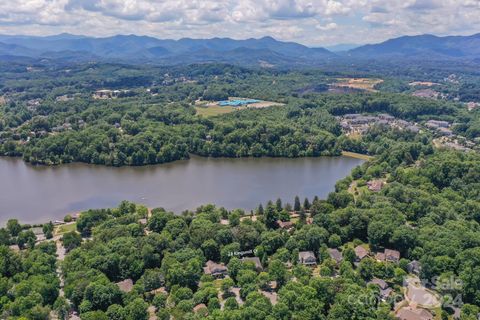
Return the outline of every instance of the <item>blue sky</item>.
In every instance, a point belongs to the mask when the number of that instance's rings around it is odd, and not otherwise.
[[[480,0],[266,0],[66,0],[1,0],[0,5],[0,34],[50,35],[64,32],[95,36],[108,36],[118,34],[134,34],[176,39],[184,37],[198,38],[227,37],[242,39],[253,37],[272,36],[280,40],[294,41],[313,46],[326,46],[342,43],[372,43],[403,35],[413,35],[425,33],[440,35],[467,35],[480,32]]]

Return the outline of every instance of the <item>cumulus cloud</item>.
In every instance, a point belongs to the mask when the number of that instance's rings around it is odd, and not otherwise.
[[[361,43],[382,41],[388,38],[408,34],[435,33],[441,35],[456,33],[469,34],[480,32],[480,0],[279,0],[6,0],[0,2],[0,33],[11,34],[35,34],[40,35],[66,32],[99,36],[130,33],[151,35],[161,38],[202,37],[200,38],[220,36],[238,38],[258,37],[271,35],[282,40],[296,41],[311,45],[330,45],[336,43]]]
[[[330,23],[329,23],[325,25],[317,25],[316,28],[323,31],[328,31],[336,29],[339,26],[336,23],[332,22]]]

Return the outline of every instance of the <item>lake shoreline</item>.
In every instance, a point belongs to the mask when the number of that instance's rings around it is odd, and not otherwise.
[[[342,151],[342,156],[349,157],[357,159],[366,160],[364,161],[369,161],[373,159],[375,157],[367,155],[353,152],[346,151]]]
[[[189,158],[175,160],[167,162],[150,164],[140,165],[129,165],[115,166],[111,165],[90,163],[78,161],[59,163],[46,164],[44,163],[32,163],[24,160],[21,155],[17,156],[0,155],[0,160],[3,159],[21,160],[27,165],[31,167],[50,168],[73,165],[84,165],[111,168],[140,168],[162,166],[191,160],[193,158],[230,160],[251,159],[306,159],[329,158],[338,158],[343,156],[367,161],[375,158],[372,156],[347,151],[343,151],[338,155],[303,156],[301,157],[287,157],[281,156],[277,157],[273,156],[264,156],[256,157],[252,156],[242,157],[229,157],[223,156],[219,157],[205,156],[194,154],[189,154]]]
[[[49,221],[62,220],[66,214],[90,209],[114,207],[124,200],[144,205],[150,208],[163,207],[167,210],[179,213],[185,210],[194,210],[201,205],[212,204],[231,210],[236,208],[243,209],[247,212],[268,201],[280,198],[286,202],[292,202],[296,195],[311,199],[315,196],[326,198],[332,192],[337,181],[349,175],[352,169],[365,161],[343,156],[332,157],[298,158],[211,158],[193,156],[188,160],[182,160],[160,165],[133,167],[111,167],[78,163],[55,166],[41,166],[29,165],[20,158],[0,157],[0,222],[2,226],[9,218],[17,218],[23,223],[34,224]]]

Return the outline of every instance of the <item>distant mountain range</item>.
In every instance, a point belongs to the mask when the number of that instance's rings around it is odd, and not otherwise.
[[[341,45],[330,48],[336,53],[323,48],[311,48],[297,43],[277,41],[271,37],[265,37],[258,39],[234,40],[229,38],[162,40],[147,36],[121,35],[103,38],[97,38],[67,34],[43,37],[0,35],[0,60],[12,59],[12,57],[73,61],[87,61],[98,60],[116,62],[173,64],[211,62],[222,62],[246,65],[277,66],[313,65],[341,59],[389,59],[393,58],[406,59],[480,59],[480,35],[440,37],[431,35],[407,36],[389,40],[382,43],[355,47],[355,45]]]
[[[324,47],[328,50],[335,53],[341,52],[345,52],[361,46],[362,45],[356,44],[344,43],[346,44],[340,44]]]
[[[354,57],[392,58],[397,57],[401,58],[422,59],[426,58],[431,59],[480,59],[480,33],[470,36],[454,36],[440,37],[432,35],[406,36],[388,40],[379,44],[365,45],[348,51],[348,55]]]
[[[282,42],[269,37],[258,39],[235,40],[228,38],[198,39],[162,40],[147,36],[121,35],[104,38],[95,38],[62,34],[57,36],[43,37],[11,36],[0,36],[0,56],[22,56],[34,58],[53,58],[60,59],[63,55],[67,59],[79,59],[84,58],[84,60],[99,59],[114,61],[139,62],[180,63],[208,62],[212,61],[245,64],[263,64],[267,65],[305,63],[311,60],[323,60],[336,56],[324,48],[310,48],[300,44],[291,42]]]

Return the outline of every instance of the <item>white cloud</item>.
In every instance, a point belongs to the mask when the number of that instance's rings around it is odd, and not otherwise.
[[[0,33],[11,34],[53,34],[65,32],[98,36],[106,36],[116,34],[145,34],[161,38],[202,37],[213,37],[217,36],[239,38],[261,37],[268,34],[283,40],[295,41],[312,45],[329,45],[335,43],[361,43],[382,41],[388,38],[408,34],[433,33],[443,35],[455,33],[470,34],[480,31],[480,0],[278,0],[2,0],[0,4]]]
[[[330,23],[329,23],[325,25],[317,25],[316,28],[323,31],[328,31],[336,29],[339,26],[336,23],[332,22]]]

